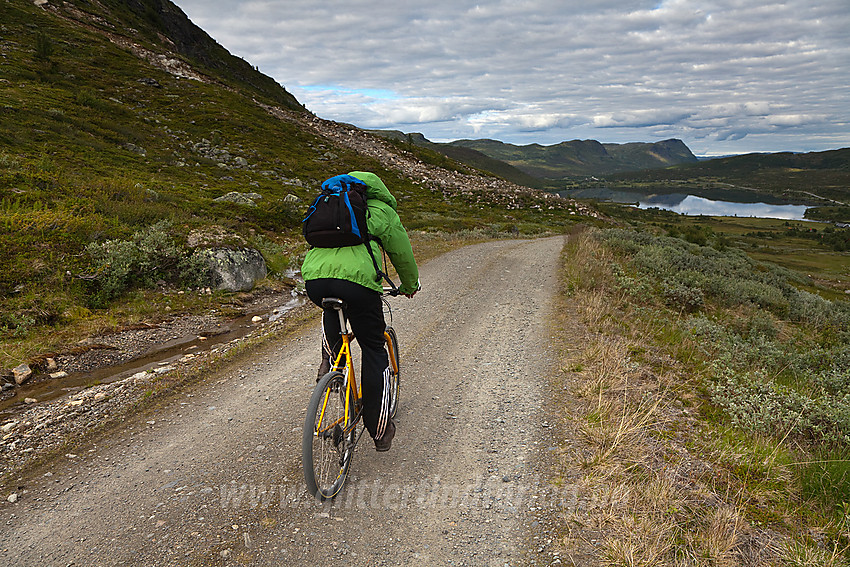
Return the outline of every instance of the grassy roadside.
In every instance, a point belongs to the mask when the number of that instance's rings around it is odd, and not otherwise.
[[[561,331],[561,366],[553,385],[563,409],[562,482],[573,490],[575,505],[564,511],[561,555],[580,565],[587,560],[607,565],[847,565],[850,482],[847,443],[850,426],[841,376],[847,377],[846,305],[824,301],[795,287],[792,273],[749,262],[735,252],[714,254],[705,247],[628,231],[609,230],[573,236],[564,251],[561,303],[554,323]],[[741,289],[711,290],[708,274],[719,266],[714,262],[740,262],[740,272],[723,271],[727,284]],[[690,271],[680,267],[668,274],[664,269],[675,258],[693,261]]]

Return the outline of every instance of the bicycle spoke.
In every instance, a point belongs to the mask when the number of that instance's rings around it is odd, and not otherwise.
[[[345,406],[346,400],[343,374],[333,372],[325,376],[318,384],[308,407],[302,448],[303,454],[305,479],[310,493],[321,499],[332,498],[339,491],[345,479],[350,461],[350,456],[354,446],[353,423],[356,416],[355,411],[349,411],[347,421]]]

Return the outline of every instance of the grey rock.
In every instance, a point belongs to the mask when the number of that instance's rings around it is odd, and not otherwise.
[[[209,249],[200,251],[199,254],[206,260],[212,271],[216,289],[231,291],[247,291],[253,288],[256,282],[267,276],[267,267],[261,253],[254,249],[244,248],[242,249]]]
[[[213,200],[215,202],[233,202],[239,204],[250,206],[256,206],[256,204],[252,198],[245,194],[233,191],[228,193]]]
[[[16,384],[20,385],[24,383],[31,378],[33,373],[32,369],[28,365],[24,363],[16,367],[12,370],[13,376]]]
[[[146,156],[146,150],[143,148],[134,144],[128,142],[124,144],[124,148],[134,153],[138,154],[142,156]]]
[[[284,197],[283,201],[286,203],[296,203],[300,201],[299,197],[296,196],[292,194],[288,194]]]

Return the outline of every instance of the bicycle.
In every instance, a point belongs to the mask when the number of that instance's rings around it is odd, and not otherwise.
[[[322,501],[333,498],[338,494],[346,480],[354,450],[365,429],[365,424],[357,433],[357,426],[362,416],[362,389],[357,382],[351,350],[352,333],[344,312],[345,304],[340,298],[328,297],[323,299],[323,308],[335,310],[340,319],[342,345],[330,371],[318,381],[307,407],[302,442],[302,461],[307,488],[311,495]],[[391,373],[390,388],[390,417],[395,417],[398,404],[399,380],[399,358],[397,337],[392,325],[392,310],[387,300],[382,298],[385,306],[385,316],[388,320],[384,335]],[[398,295],[397,289],[385,289],[384,295]]]

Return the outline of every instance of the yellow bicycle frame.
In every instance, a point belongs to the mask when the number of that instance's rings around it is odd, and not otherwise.
[[[390,366],[392,372],[397,374],[399,370],[398,360],[396,360],[395,355],[395,348],[387,348],[389,358]],[[389,333],[385,331],[384,335],[385,341],[388,346],[393,344],[393,340]]]
[[[343,424],[350,423],[350,410],[356,402],[360,400],[362,393],[361,389],[357,387],[353,366],[350,343],[352,335],[351,333],[342,333],[342,345],[332,367],[332,370],[341,372],[346,378],[346,389],[345,410],[343,418]],[[332,428],[340,422],[338,421],[327,425],[327,427],[322,428],[323,419],[328,400],[331,392],[326,390],[318,423],[317,434]]]
[[[342,344],[331,370],[342,372],[346,377],[346,390],[345,409],[343,423],[349,423],[350,417],[349,411],[362,398],[362,387],[358,387],[354,376],[353,359],[350,344],[353,333],[342,333]],[[331,391],[326,391],[319,419],[317,433],[321,433],[334,427],[339,421],[333,423],[324,428],[321,427]],[[398,362],[395,358],[394,348],[388,348],[390,366],[393,372],[398,372]],[[393,342],[389,333],[385,332],[384,336],[388,346]]]

